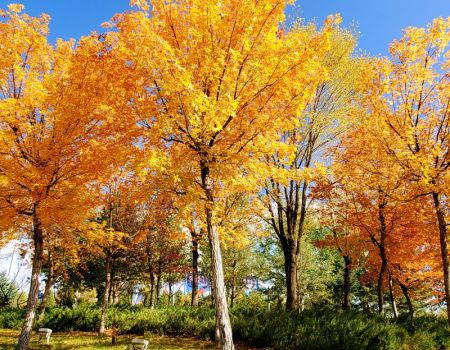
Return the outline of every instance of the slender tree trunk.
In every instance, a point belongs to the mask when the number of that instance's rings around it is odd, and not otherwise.
[[[377,286],[378,306],[378,312],[381,314],[383,312],[384,300],[384,289],[383,284],[385,275],[387,268],[387,264],[385,260],[382,260],[380,270],[378,276]]]
[[[171,303],[172,293],[172,285],[171,274],[169,270],[168,277],[169,288],[168,291],[168,305],[169,307]]]
[[[450,327],[450,266],[448,252],[448,248],[447,225],[444,211],[440,202],[439,194],[435,192],[432,193],[436,213],[439,229],[440,243],[442,263],[444,281],[445,297],[447,312],[447,320]]]
[[[155,300],[154,305],[157,306],[159,302],[160,296],[161,287],[162,269],[161,263],[159,263],[158,267],[158,271],[156,283]]]
[[[394,318],[395,319],[399,318],[398,317],[398,312],[394,294],[393,289],[393,280],[391,275],[389,272],[389,291],[390,299],[392,307]]]
[[[105,268],[106,272],[105,281],[105,288],[102,299],[102,303],[101,318],[100,322],[99,335],[102,336],[105,334],[108,303],[111,281],[111,258],[109,253],[108,252],[106,259]]]
[[[114,310],[113,314],[112,331],[112,335],[111,342],[113,346],[116,344],[116,333],[117,327],[116,320],[117,312],[115,302],[114,302],[113,306]]]
[[[149,302],[148,304],[151,309],[153,309],[155,304],[155,289],[156,277],[154,273],[152,272],[150,275],[150,291]]]
[[[152,258],[151,260],[152,255],[150,249],[147,249],[147,258],[148,268],[150,280],[150,293],[148,305],[151,308],[155,307],[154,306],[155,283],[155,275],[153,267]]]
[[[216,316],[215,323],[215,330],[214,337],[216,344],[216,348],[220,349],[220,331],[219,320]],[[214,297],[215,293],[214,280],[211,275],[210,281],[211,291],[211,307],[215,308],[215,301]],[[210,249],[211,251],[211,243],[209,243]]]
[[[309,181],[305,179],[303,182],[301,193],[300,212],[300,216],[298,226],[298,230],[296,238],[295,261],[296,262],[295,273],[297,294],[295,295],[299,296],[300,287],[299,283],[297,262],[298,263],[300,257],[300,252],[301,240],[303,236],[304,230],[304,224],[306,219],[307,211],[307,194],[309,186]],[[302,297],[297,299],[297,304],[293,303],[294,309],[299,309],[303,312],[305,297],[303,294]],[[311,163],[312,152],[311,148],[307,156],[307,160],[304,167],[309,167]],[[296,211],[295,209],[292,216],[295,216]],[[313,147],[313,144],[310,145]],[[294,229],[295,232],[295,226]]]
[[[296,242],[292,240],[288,240],[287,244],[283,245],[283,250],[285,266],[286,282],[286,310],[298,310],[299,306],[298,293],[298,263],[297,265],[298,258],[297,251]]]
[[[195,232],[195,228],[191,231],[192,243],[192,289],[191,302],[191,306],[196,307],[198,306],[199,299],[198,288],[198,281],[199,277],[198,268],[198,261],[199,257],[198,244],[199,235]]]
[[[344,259],[345,265],[344,271],[343,300],[343,309],[348,311],[351,307],[350,299],[351,285],[350,275],[351,273],[352,258],[348,255],[344,255]]]
[[[48,274],[45,286],[43,297],[41,303],[39,304],[38,311],[38,318],[39,320],[43,320],[45,315],[46,306],[47,304],[48,298],[51,292],[51,288],[53,284],[54,277],[53,264],[53,263],[50,251],[48,254]]]
[[[112,289],[111,296],[113,311],[112,329],[111,340],[111,344],[114,345],[116,344],[116,315],[116,305],[118,301],[118,282],[116,278],[115,277],[115,272],[111,277],[111,289],[110,287],[111,291]],[[133,302],[133,289],[130,294],[131,294],[131,305]]]
[[[201,173],[202,187],[207,199],[205,206],[206,222],[207,232],[211,247],[211,258],[212,276],[214,280],[214,288],[216,312],[216,320],[220,333],[220,338],[218,342],[221,350],[234,350],[231,324],[228,311],[228,307],[226,297],[221,249],[220,245],[220,241],[216,225],[213,219],[213,207],[214,201],[212,181],[209,172],[209,167],[206,161],[202,160],[201,163]]]
[[[112,305],[116,304],[117,299],[117,282],[115,276],[111,276],[111,285],[110,289],[111,291],[110,296],[111,294]],[[130,292],[131,298],[130,302],[132,305],[133,299],[132,301],[133,290],[131,290],[131,294]],[[110,304],[110,303],[111,302],[107,303]]]
[[[230,295],[230,308],[232,308],[234,307],[234,303],[236,296],[236,267],[237,263],[236,259],[233,260],[232,269],[232,279]]]
[[[25,320],[19,338],[17,346],[17,350],[28,350],[32,329],[34,323],[39,289],[39,279],[41,272],[43,261],[43,230],[41,222],[36,213],[36,206],[35,208],[33,218],[33,235],[34,249],[31,278],[27,304]]]
[[[400,287],[406,300],[409,312],[410,318],[413,319],[414,317],[414,309],[409,295],[408,288],[403,283],[399,282]]]
[[[108,305],[113,303],[113,298],[112,294],[113,292],[114,286],[115,285],[111,284],[108,292],[108,297],[107,301]],[[111,275],[111,280],[113,279]]]
[[[378,311],[380,315],[383,311],[384,303],[384,287],[383,285],[387,269],[388,262],[385,248],[385,244],[387,233],[387,228],[386,224],[384,210],[387,204],[382,200],[380,198],[378,215],[379,213],[380,233],[380,241],[376,245],[378,246],[381,263],[377,284],[378,306]],[[378,242],[374,239],[373,237],[374,242]],[[381,190],[380,195],[381,197]]]

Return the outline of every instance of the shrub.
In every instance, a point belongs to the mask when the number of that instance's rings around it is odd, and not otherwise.
[[[85,304],[81,304],[72,308],[65,306],[48,308],[43,321],[35,323],[37,328],[44,325],[54,331],[71,331],[75,330],[80,331],[94,331],[98,328],[100,317],[100,309],[93,305]]]
[[[25,318],[25,309],[16,308],[8,307],[4,307],[0,308],[0,328],[19,329],[22,327],[24,316]]]
[[[267,310],[266,304],[260,301],[258,296],[254,296],[236,305],[231,311],[231,316],[234,338],[253,346],[266,347],[270,346],[281,350],[305,349],[312,350],[343,349],[423,350],[442,349],[450,346],[450,333],[445,319],[432,315],[419,316],[413,321],[402,317],[397,323],[377,315],[368,315],[355,311],[346,312],[328,307],[317,307],[301,312],[287,312],[282,309]],[[115,324],[119,333],[126,334],[142,334],[147,333],[180,336],[188,335],[213,340],[215,326],[214,309],[205,305],[197,308],[183,307],[168,307],[151,309],[134,306],[119,305],[109,308],[108,327],[111,327],[115,316]],[[47,310],[44,320],[37,323],[35,328],[45,326],[57,331],[97,331],[100,317],[100,308],[94,305],[80,304],[75,307],[52,307]],[[4,308],[0,310],[0,328],[20,328],[24,315],[24,309]]]

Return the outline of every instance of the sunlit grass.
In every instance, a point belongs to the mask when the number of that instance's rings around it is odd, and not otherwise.
[[[48,347],[43,341],[39,343],[37,334],[33,332],[30,346],[30,350],[53,349],[81,349],[85,350],[104,349],[126,349],[131,340],[134,336],[129,335],[119,336],[117,339],[116,345],[112,346],[110,337],[100,337],[93,333],[82,332],[60,333],[53,333],[51,339],[51,343]],[[149,350],[154,349],[178,350],[179,349],[214,349],[213,343],[192,338],[170,337],[148,335],[145,338],[150,340]],[[0,349],[14,349],[18,338],[19,332],[16,330],[8,330],[2,329],[0,332]]]

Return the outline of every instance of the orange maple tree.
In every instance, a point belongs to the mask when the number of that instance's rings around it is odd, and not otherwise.
[[[32,226],[30,237],[34,243],[32,275],[25,320],[18,344],[18,349],[24,349],[28,346],[35,314],[46,229],[73,210],[73,199],[83,197],[76,194],[84,189],[84,185],[101,174],[112,161],[107,149],[121,143],[119,139],[110,137],[113,129],[118,130],[121,124],[113,121],[114,109],[120,103],[110,95],[107,82],[108,78],[104,73],[106,62],[102,53],[103,44],[94,36],[81,39],[75,48],[73,40],[66,42],[59,40],[54,47],[47,42],[48,24],[49,17],[45,15],[35,18],[22,13],[23,5],[10,5],[7,10],[1,10],[0,33],[1,50],[0,55],[0,204],[2,226],[14,231],[19,224]],[[80,204],[75,210],[86,210]]]
[[[411,191],[405,194],[404,199],[412,199],[418,196],[429,196],[432,200],[427,203],[435,210],[435,219],[440,245],[447,316],[450,325],[450,269],[447,232],[449,211],[448,206],[449,187],[450,148],[450,57],[448,49],[450,41],[450,19],[437,18],[426,28],[406,28],[404,37],[390,45],[391,59],[378,59],[365,67],[358,82],[359,90],[362,92],[358,101],[367,124],[371,125],[382,150],[400,170],[400,177],[408,179]]]

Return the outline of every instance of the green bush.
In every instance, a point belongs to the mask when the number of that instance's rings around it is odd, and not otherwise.
[[[443,349],[450,344],[450,335],[446,321],[429,314],[426,319],[418,318],[412,322],[395,322],[377,315],[369,316],[360,312],[354,311],[345,312],[338,309],[323,307],[317,307],[301,312],[291,313],[280,310],[267,311],[264,307],[256,305],[240,305],[232,311],[233,332],[236,340],[241,340],[255,346],[272,346],[276,349],[306,349],[310,350],[319,349],[323,350],[332,349],[379,349],[420,350]]]
[[[208,307],[202,307],[193,309],[189,307],[179,307],[177,308],[171,307],[152,309],[129,307],[124,307],[116,309],[116,325],[119,332],[123,334],[143,334],[147,332],[155,334],[182,335],[190,335],[205,338],[213,338],[215,321],[214,320],[214,310]],[[110,308],[108,318],[108,327],[112,326],[114,310]]]
[[[402,317],[396,322],[377,315],[368,315],[355,311],[346,312],[328,307],[317,307],[298,313],[292,313],[279,309],[267,310],[267,305],[256,295],[237,304],[231,311],[231,318],[235,340],[244,342],[252,346],[271,347],[282,350],[306,349],[313,350],[341,349],[426,350],[450,348],[450,333],[445,319],[430,315],[420,316],[413,320]],[[205,305],[197,308],[183,307],[168,307],[151,309],[134,306],[118,306],[109,308],[107,326],[111,328],[114,321],[118,332],[122,334],[142,334],[147,333],[180,336],[188,335],[213,340],[215,323],[214,309]],[[37,322],[36,327],[46,326],[56,331],[98,331],[100,316],[100,309],[97,305],[80,304],[75,307],[52,307],[48,309],[43,322]],[[24,309],[4,308],[0,310],[0,328],[20,328],[23,321]]]
[[[54,331],[95,331],[99,327],[100,315],[100,309],[93,305],[81,304],[72,308],[65,306],[47,308],[45,315],[44,320],[36,323],[36,328],[43,326],[50,328]]]
[[[9,307],[4,307],[0,308],[0,328],[16,329],[20,329],[22,327],[25,314],[25,310],[24,309]]]
[[[416,317],[412,320],[404,315],[404,317],[400,317],[399,323],[411,334],[411,349],[430,349],[442,347],[443,348],[450,348],[450,332],[448,326],[447,320],[442,317],[436,317],[435,315],[425,314]]]

